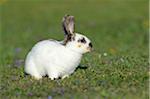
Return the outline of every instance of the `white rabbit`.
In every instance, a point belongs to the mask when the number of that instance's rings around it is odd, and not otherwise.
[[[44,40],[37,43],[28,54],[25,61],[25,71],[28,75],[29,74],[37,79],[43,78],[41,77],[47,75],[52,80],[56,79],[60,77],[63,78],[67,77],[74,72],[74,71],[79,64],[83,54],[91,51],[92,47],[91,41],[85,36],[74,32],[74,27],[75,29],[74,22],[74,17],[72,16],[67,15],[63,18],[63,22],[62,23],[65,34],[65,38],[63,41],[49,40]]]

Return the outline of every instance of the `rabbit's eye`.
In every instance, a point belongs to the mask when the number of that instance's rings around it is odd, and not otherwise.
[[[85,43],[86,43],[86,41],[84,37],[83,38],[78,40],[78,42]]]

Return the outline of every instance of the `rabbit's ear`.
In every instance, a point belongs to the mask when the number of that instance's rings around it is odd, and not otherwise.
[[[75,25],[74,20],[74,16],[66,15],[63,17],[62,23],[65,34],[66,35],[74,35],[74,31]]]
[[[75,36],[75,31],[74,33],[75,25],[74,20],[75,22],[74,17],[74,16],[67,15],[63,17],[62,24],[65,34],[65,36],[64,43],[62,44],[66,45],[67,42],[73,40]]]

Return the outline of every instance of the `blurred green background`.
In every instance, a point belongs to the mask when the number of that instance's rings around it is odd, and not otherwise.
[[[148,11],[148,0],[71,0],[1,0],[0,2],[1,12],[0,17],[1,26],[0,59],[0,75],[1,79],[0,88],[0,93],[2,98],[18,98],[25,97],[38,99],[49,98],[72,98],[77,99],[81,98],[88,99],[97,99],[101,98],[112,99],[148,99],[148,76],[149,78],[148,69],[148,30],[149,26]],[[35,80],[29,76],[25,76],[23,71],[25,57],[29,51],[35,43],[41,40],[48,39],[52,39],[63,40],[64,37],[63,32],[61,25],[61,19],[65,14],[69,14],[75,16],[76,22],[76,31],[85,35],[90,38],[94,46],[95,50],[91,53],[85,55],[82,60],[80,68],[77,69],[75,73],[68,78],[62,80],[52,81],[46,77],[39,81]]]

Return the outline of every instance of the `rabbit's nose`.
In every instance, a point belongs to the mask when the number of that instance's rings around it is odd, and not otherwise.
[[[90,41],[89,45],[92,49],[93,46],[92,43]]]

